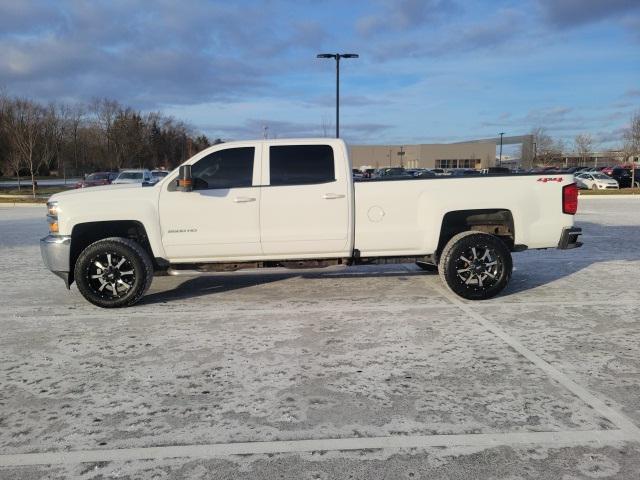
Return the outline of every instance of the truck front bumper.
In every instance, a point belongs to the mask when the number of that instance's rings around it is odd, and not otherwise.
[[[71,236],[49,235],[40,240],[40,247],[43,260],[46,267],[55,274],[65,281],[65,285],[69,288],[70,258],[71,240]]]
[[[562,232],[560,240],[557,249],[571,249],[580,247],[584,244],[578,241],[578,237],[582,234],[582,229],[578,227],[565,227]]]

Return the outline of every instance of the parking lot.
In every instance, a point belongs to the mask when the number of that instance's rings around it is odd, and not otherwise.
[[[640,455],[640,198],[581,198],[578,224],[584,228],[584,248],[567,251],[529,251],[514,255],[515,271],[509,288],[499,297],[485,302],[464,302],[444,289],[437,274],[424,273],[411,264],[340,269],[224,274],[195,278],[158,277],[139,306],[117,311],[95,308],[42,266],[37,240],[47,233],[44,207],[0,208],[0,478],[312,478],[512,478],[638,478]]]

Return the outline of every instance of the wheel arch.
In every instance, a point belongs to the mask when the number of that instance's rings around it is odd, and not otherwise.
[[[443,216],[440,228],[440,233],[438,243],[437,252],[441,252],[444,247],[451,238],[460,233],[467,231],[476,231],[495,235],[502,239],[511,251],[517,250],[515,243],[515,229],[513,215],[509,209],[468,209],[464,210],[449,211]]]
[[[74,268],[79,255],[86,247],[99,240],[111,237],[121,237],[130,239],[135,241],[143,247],[153,261],[154,267],[158,267],[158,261],[154,255],[145,226],[139,220],[109,220],[107,221],[85,222],[74,225],[71,234],[71,242],[69,264],[70,269],[69,276],[69,284],[73,283],[74,279]]]

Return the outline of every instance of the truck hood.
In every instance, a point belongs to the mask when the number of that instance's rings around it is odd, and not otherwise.
[[[155,186],[143,186],[139,184],[118,184],[71,190],[55,194],[48,200],[58,202],[59,209],[58,220],[60,235],[71,235],[75,225],[88,222],[100,222],[126,220],[139,222],[147,228],[156,228],[158,224],[157,205],[160,189]]]
[[[78,200],[80,195],[88,199],[93,198],[97,195],[117,194],[119,196],[132,194],[135,195],[135,190],[152,189],[158,184],[144,187],[139,183],[135,184],[113,184],[80,189],[73,189],[54,194],[50,197],[49,201],[57,201],[69,199]]]

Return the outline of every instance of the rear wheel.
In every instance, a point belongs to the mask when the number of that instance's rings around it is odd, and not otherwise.
[[[468,231],[454,236],[445,246],[440,257],[439,268],[439,273],[442,279],[453,292],[464,298],[472,300],[479,300],[491,298],[501,292],[509,282],[512,271],[512,260],[510,251],[504,242],[496,236],[480,232]]]
[[[150,286],[153,275],[153,266],[149,255],[139,244],[132,240],[119,237],[113,237],[101,240],[90,245],[81,252],[75,264],[74,275],[78,288],[84,298],[95,305],[105,308],[113,308],[130,306],[137,302],[144,294]]]

